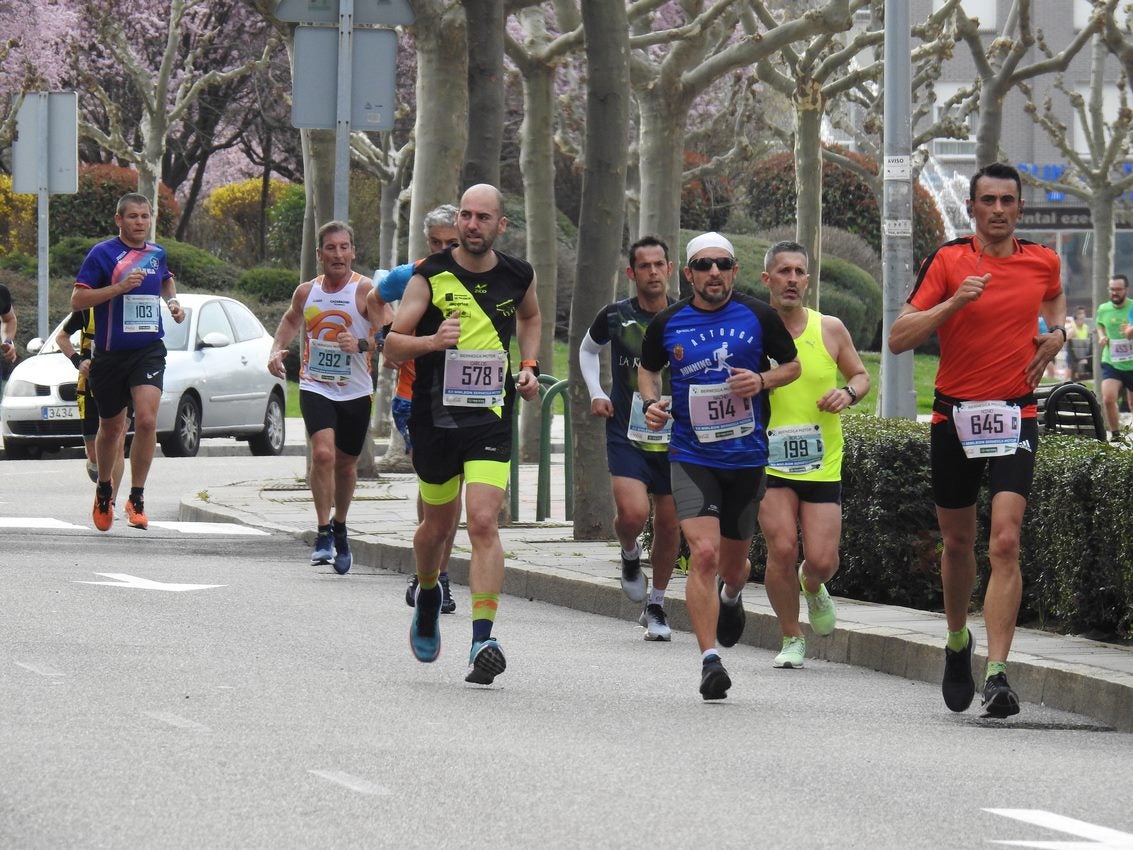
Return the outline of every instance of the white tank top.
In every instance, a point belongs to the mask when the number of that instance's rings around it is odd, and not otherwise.
[[[347,353],[340,350],[336,342],[338,333],[345,329],[358,338],[369,337],[372,325],[357,309],[356,301],[358,284],[369,279],[355,271],[344,287],[333,293],[324,292],[322,275],[314,279],[303,310],[306,334],[300,380],[300,389],[315,392],[336,401],[346,401],[370,395],[373,390],[369,352]]]

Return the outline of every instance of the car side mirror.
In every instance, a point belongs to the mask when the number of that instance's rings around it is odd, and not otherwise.
[[[200,341],[197,346],[198,349],[207,348],[220,348],[225,347],[231,344],[231,340],[224,334],[218,331],[214,331],[206,334]]]
[[[26,348],[29,354],[36,354],[44,347],[44,339],[36,337],[27,342]]]

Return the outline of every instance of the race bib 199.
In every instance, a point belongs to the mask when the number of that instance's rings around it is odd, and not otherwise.
[[[824,446],[820,426],[816,424],[800,424],[768,429],[769,466],[777,471],[787,474],[801,474],[817,470],[822,466],[824,455]]]
[[[482,407],[496,407],[504,404],[504,391],[507,356],[503,350],[459,350],[451,349],[446,351],[443,391],[443,404],[447,406]]]
[[[1021,429],[1021,411],[1019,407],[1002,401],[970,401],[953,405],[953,419],[957,433],[966,456],[971,459],[1015,454]]]
[[[751,399],[736,396],[727,383],[693,385],[689,387],[688,404],[691,424],[698,441],[707,443],[746,436],[754,431],[754,412]]]

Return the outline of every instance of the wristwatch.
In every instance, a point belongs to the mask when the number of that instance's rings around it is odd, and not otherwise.
[[[520,369],[530,369],[536,378],[540,377],[539,361],[535,359],[529,359],[525,360],[521,360]]]
[[[855,390],[848,384],[844,386],[843,385],[842,389],[847,392],[851,399],[850,404],[852,406],[858,404],[859,397]]]
[[[357,342],[359,352],[368,352],[370,348],[369,340],[365,338],[360,338]]]

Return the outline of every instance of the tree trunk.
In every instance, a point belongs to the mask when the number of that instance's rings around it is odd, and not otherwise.
[[[336,145],[334,130],[314,129],[309,130],[309,151],[305,165],[305,185],[310,192],[308,199],[313,207],[315,230],[333,219]]]
[[[796,240],[808,250],[810,279],[805,299],[807,306],[818,310],[820,282],[823,166],[821,152],[821,124],[825,106],[820,84],[815,82],[801,84],[796,96],[795,170],[796,174],[796,207],[797,213]]]
[[[637,90],[640,129],[638,133],[640,198],[638,221],[639,234],[655,236],[669,245],[675,268],[681,268],[683,255],[680,248],[680,201],[683,170],[684,132],[688,108],[684,96],[666,89],[659,83],[655,88]],[[674,278],[670,285],[670,292],[677,293],[677,279],[674,271]],[[607,280],[610,271],[621,267],[613,264],[606,269]],[[625,147],[624,138],[617,138],[617,143]]]
[[[467,82],[468,93],[467,138],[460,186],[462,190],[477,183],[487,183],[498,187],[500,183],[500,158],[504,122],[503,67],[505,22],[506,16],[502,0],[464,0],[467,29],[467,53],[468,59]]]
[[[594,315],[608,302],[612,293],[611,272],[619,267],[623,227],[629,112],[628,24],[624,4],[583,0],[582,11],[585,28],[588,78],[586,151],[578,244],[587,247],[577,255],[576,288],[571,311],[569,343],[571,374],[578,375],[578,347]],[[573,424],[571,436],[574,455],[574,539],[610,539],[613,535],[613,506],[604,454],[600,449],[604,423],[591,415],[588,392],[581,381],[574,381],[569,392]]]

